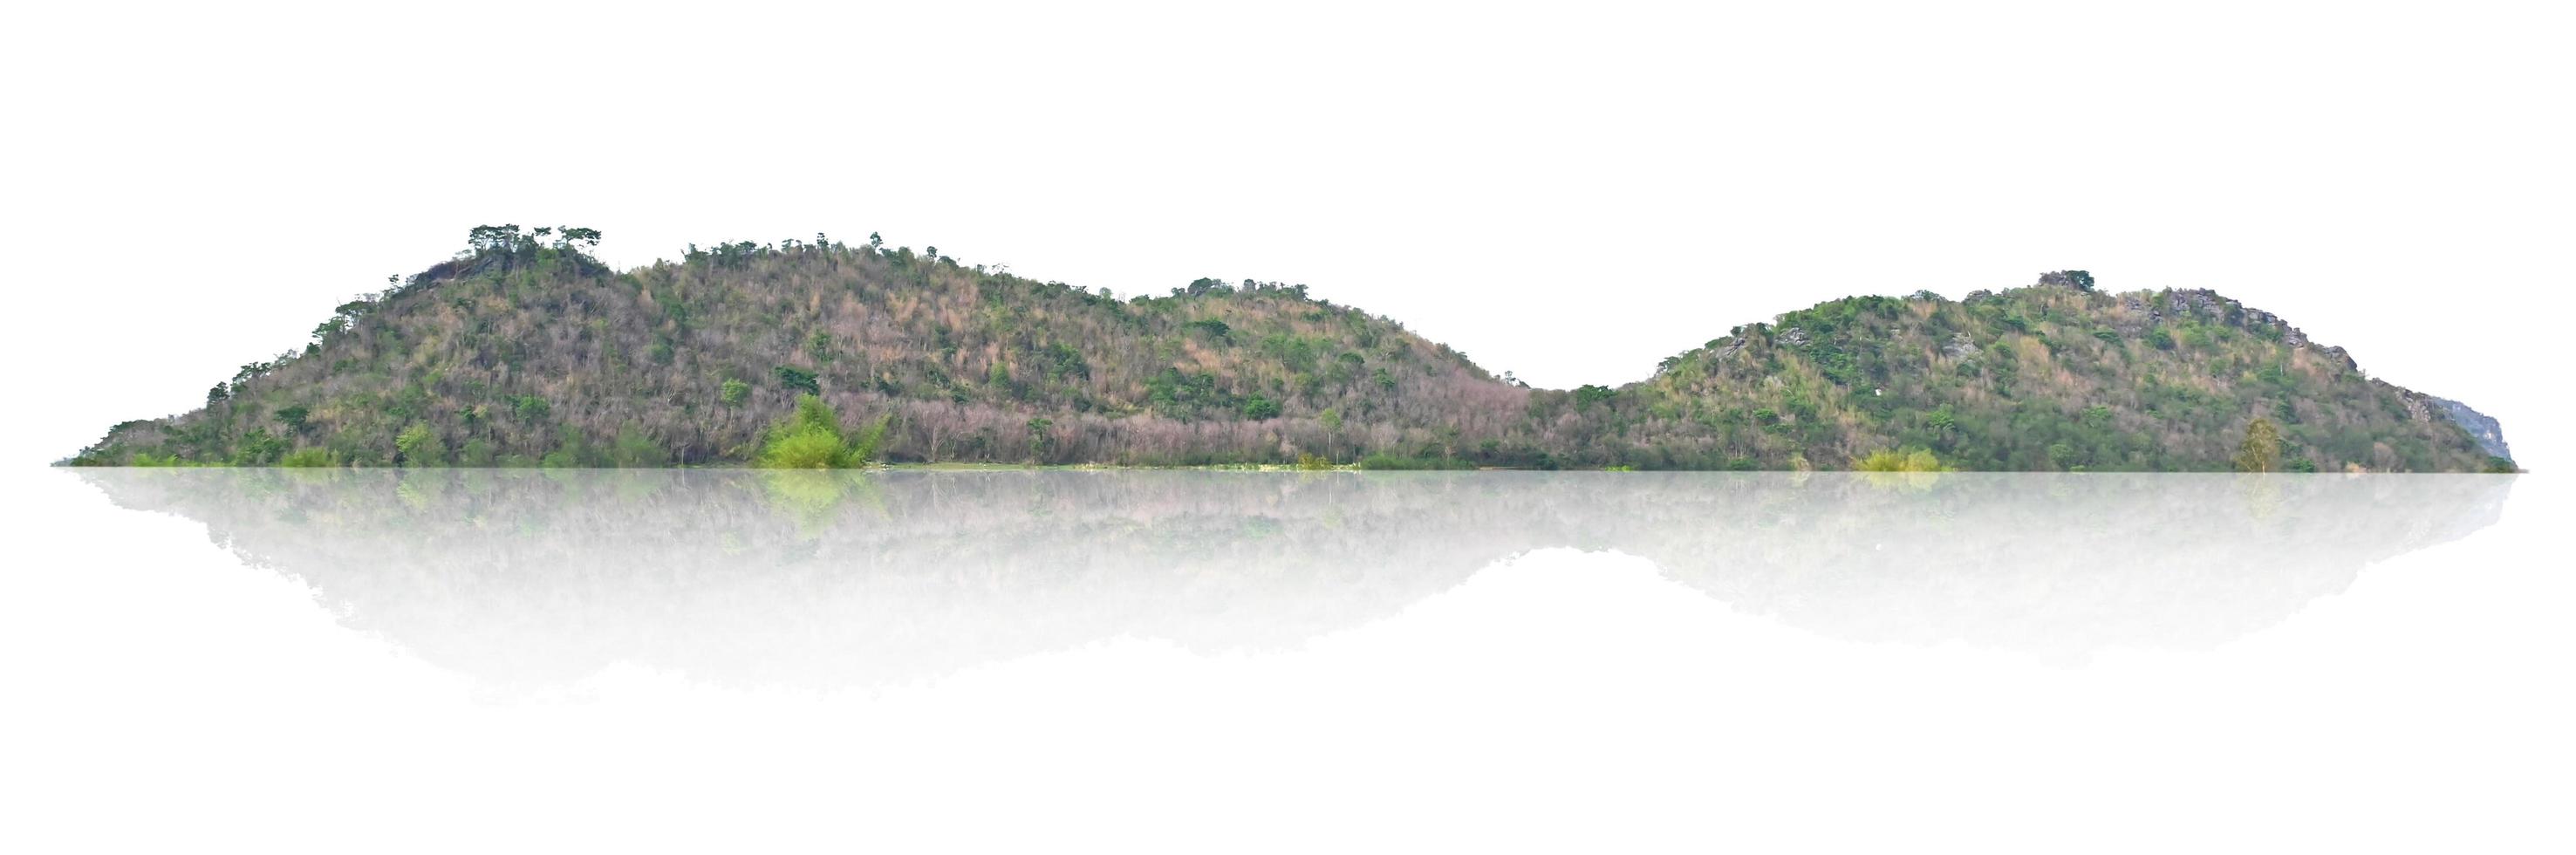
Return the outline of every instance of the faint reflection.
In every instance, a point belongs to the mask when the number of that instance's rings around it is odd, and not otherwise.
[[[985,663],[1121,637],[1168,639],[1194,651],[1273,650],[1389,616],[1527,549],[1564,547],[1632,553],[1733,608],[1836,638],[1921,644],[1961,641],[2074,662],[2107,647],[2206,648],[2276,623],[2319,596],[2344,591],[2365,565],[2492,525],[2513,484],[2510,476],[1832,475],[1609,473],[938,472],[82,470],[119,506],[191,517],[246,561],[303,580],[346,623],[499,687],[530,689],[572,681],[621,661],[725,685],[829,688],[919,681]]]

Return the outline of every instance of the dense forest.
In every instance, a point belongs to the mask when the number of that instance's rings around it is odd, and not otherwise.
[[[595,260],[596,229],[477,226],[457,257],[338,306],[301,347],[237,369],[192,413],[122,424],[66,462],[79,465],[487,466],[856,465],[874,461],[1145,465],[1287,464],[1381,468],[1554,468],[2437,471],[2510,470],[2498,432],[2471,409],[2368,378],[2342,349],[2317,345],[2283,320],[2206,291],[2104,292],[2081,270],[2048,274],[2031,286],[1966,296],[1849,297],[1746,326],[1665,361],[1648,381],[1544,391],[1493,374],[1385,318],[1308,296],[1303,285],[1208,279],[1134,299],[962,264],[936,251],[827,239],[723,243],[622,273]]]

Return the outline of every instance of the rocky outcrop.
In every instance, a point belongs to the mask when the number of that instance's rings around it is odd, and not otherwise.
[[[2512,456],[2508,446],[2502,436],[2500,422],[2458,401],[2427,395],[2426,399],[2444,415],[2468,431],[2482,449],[2492,456],[2509,460]]]

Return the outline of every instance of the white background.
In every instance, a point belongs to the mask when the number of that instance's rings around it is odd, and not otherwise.
[[[1455,5],[1276,4],[1263,8],[942,4],[847,6],[442,3],[395,7],[22,4],[0,29],[0,212],[10,241],[8,358],[15,387],[0,460],[34,465],[66,456],[119,420],[185,411],[237,366],[297,346],[338,301],[443,259],[480,222],[600,227],[614,264],[679,256],[687,243],[866,235],[1120,294],[1159,292],[1201,276],[1307,282],[1317,295],[1380,312],[1542,386],[1624,382],[1730,327],[1847,294],[2010,287],[2057,268],[2089,268],[2110,288],[2208,287],[2285,316],[2390,381],[2466,401],[2501,419],[2522,463],[2543,470],[2564,457],[2563,311],[2575,143],[2565,82],[2576,75],[2563,4],[2064,4]]]
[[[2576,579],[2543,557],[2562,548],[2570,496],[2554,476],[2363,476],[2375,478],[2519,478],[2497,524],[2359,570],[2347,586],[2295,593],[2296,612],[2212,647],[2112,646],[2081,662],[1954,639],[1930,646],[1857,641],[1678,582],[1645,557],[1555,548],[1504,560],[1398,611],[1279,650],[1197,653],[1162,638],[1116,637],[877,689],[740,688],[622,660],[545,696],[497,692],[426,660],[419,633],[365,633],[366,611],[280,566],[245,566],[192,518],[122,509],[69,470],[0,472],[0,494],[29,528],[0,583],[0,685],[10,697],[0,748],[0,850],[33,852],[193,852],[236,840],[260,852],[1706,852],[2565,852],[2576,845],[2565,808],[2576,796],[2576,700],[2565,680]],[[2027,590],[1929,588],[1926,595],[2003,594],[1994,611],[2098,607],[2033,577]],[[617,615],[532,601],[509,613],[573,621]],[[1959,536],[2010,545],[2011,532],[1962,525]],[[2125,549],[2110,562],[2151,570],[2151,549]],[[673,613],[731,609],[721,596],[670,606]],[[330,575],[417,571],[421,561]],[[727,638],[698,638],[721,663]],[[1819,600],[1862,593],[1819,585]]]
[[[1804,4],[1166,7],[427,4],[380,7],[19,4],[0,16],[0,226],[7,237],[9,412],[0,425],[11,555],[0,610],[9,722],[0,734],[0,849],[166,851],[243,841],[276,851],[886,848],[1477,851],[1678,848],[2025,851],[2565,851],[2569,762],[2562,490],[2531,475],[2498,527],[2379,566],[2280,625],[2215,651],[2119,653],[2073,669],[1994,651],[1851,644],[1731,613],[1625,556],[1548,551],[1498,566],[1397,616],[1278,656],[1208,659],[1138,639],[999,664],[917,691],[834,699],[724,694],[658,674],[614,669],[556,703],[484,704],[463,681],[336,623],[301,583],[218,551],[195,522],[117,510],[65,472],[37,471],[125,419],[186,411],[236,366],[298,345],[338,301],[446,257],[479,222],[597,226],[615,264],[677,256],[688,242],[865,235],[1127,295],[1212,276],[1303,282],[1545,386],[1623,382],[1732,326],[1846,294],[2012,287],[2048,269],[2089,268],[2110,288],[2212,287],[2349,348],[2372,373],[2497,415],[2526,467],[2561,463],[2570,215],[2569,21],[2562,6],[2166,3],[2122,7]]]

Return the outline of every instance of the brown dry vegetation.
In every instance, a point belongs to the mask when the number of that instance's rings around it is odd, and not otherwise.
[[[2253,418],[2275,421],[2291,469],[2465,471],[2491,464],[2468,433],[2420,394],[2367,378],[2339,348],[2320,348],[2279,319],[2201,290],[2109,295],[2065,273],[1995,295],[1847,298],[1750,325],[1666,361],[1652,379],[1615,389],[1535,390],[1504,381],[1390,320],[1305,296],[1303,286],[1200,280],[1167,296],[1126,299],[963,265],[935,254],[825,241],[725,245],[621,273],[602,267],[573,242],[486,226],[468,251],[386,292],[342,306],[302,352],[246,367],[189,415],[120,425],[72,463],[649,466],[739,463],[755,457],[764,431],[813,390],[851,423],[889,422],[881,452],[890,460],[1172,465],[1295,462],[1301,455],[1382,465],[1627,466],[1646,468],[1845,468],[1877,451],[1927,450],[1960,469],[2224,470]]]

